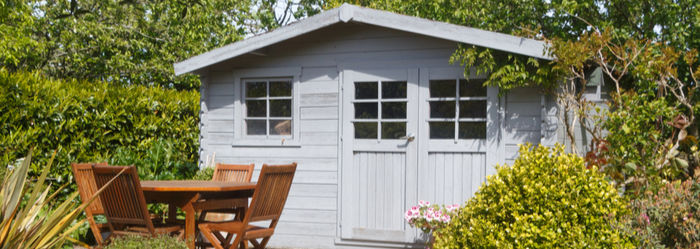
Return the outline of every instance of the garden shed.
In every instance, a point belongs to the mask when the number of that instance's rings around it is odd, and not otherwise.
[[[449,58],[460,43],[544,59],[545,44],[540,41],[355,6],[347,4],[290,25],[216,49],[175,64],[175,74],[196,73],[201,79],[201,158],[215,154],[217,163],[256,163],[256,171],[264,163],[298,163],[298,170],[281,220],[270,244],[274,246],[320,248],[359,247],[421,247],[421,234],[403,221],[404,211],[421,200],[445,204],[464,203],[494,171],[494,165],[513,162],[520,144],[527,143],[552,145],[559,141],[556,102],[536,89],[515,89],[500,97],[497,87],[482,87],[485,76],[473,74],[467,79],[461,66],[449,64]]]

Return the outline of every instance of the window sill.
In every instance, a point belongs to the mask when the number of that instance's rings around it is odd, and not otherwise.
[[[299,141],[287,140],[283,141],[281,140],[240,140],[232,142],[232,147],[290,147],[295,148],[301,147]]]

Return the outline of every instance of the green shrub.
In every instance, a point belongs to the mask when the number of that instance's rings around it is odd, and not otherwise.
[[[37,73],[10,73],[0,68],[0,165],[5,165],[26,154],[30,145],[36,145],[35,154],[37,165],[45,165],[50,152],[57,149],[56,166],[52,168],[49,177],[56,187],[73,181],[69,163],[76,162],[109,161],[113,163],[140,165],[139,170],[147,179],[185,177],[193,175],[196,169],[192,169],[198,159],[198,128],[199,94],[195,91],[177,91],[156,87],[134,86],[116,86],[101,82],[48,79]],[[73,191],[76,185],[71,184],[68,190],[61,193],[59,199]],[[40,168],[34,165],[29,175],[36,175]],[[148,153],[161,153],[154,156]]]
[[[552,149],[542,146],[534,148],[529,145],[520,147],[520,154],[512,167],[498,166],[496,175],[489,176],[487,184],[483,185],[452,220],[446,228],[436,233],[435,248],[630,248],[630,240],[622,233],[612,227],[619,223],[621,215],[626,212],[625,203],[614,189],[597,170],[586,169],[582,158],[572,154],[565,154],[563,145]]]
[[[188,248],[185,242],[173,237],[165,235],[160,235],[156,237],[135,236],[131,236],[117,237],[107,246],[103,249],[140,249],[144,248],[161,249],[186,249]]]
[[[57,248],[61,246],[69,239],[68,235],[84,223],[86,219],[78,219],[86,205],[80,205],[75,201],[78,196],[77,191],[69,194],[64,201],[54,203],[55,193],[51,193],[50,188],[46,183],[48,173],[51,168],[53,159],[44,167],[39,177],[35,179],[29,179],[28,173],[32,159],[31,149],[26,158],[20,160],[2,176],[3,180],[0,191],[0,243],[0,248]]]
[[[630,205],[631,214],[627,216],[629,229],[634,236],[639,248],[700,248],[700,171],[697,171],[695,177],[682,182],[678,181],[667,184],[655,193],[648,191],[638,199],[632,201]]]
[[[197,172],[193,178],[195,180],[212,180],[213,178],[214,168],[212,167],[206,167],[202,169],[201,169],[198,171]]]

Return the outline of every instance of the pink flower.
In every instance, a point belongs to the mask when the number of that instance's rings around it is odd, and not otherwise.
[[[647,213],[642,213],[641,215],[642,219],[646,221],[647,225],[648,224],[650,223],[650,219],[649,218],[646,214]]]

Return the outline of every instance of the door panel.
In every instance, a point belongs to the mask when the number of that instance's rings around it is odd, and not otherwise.
[[[415,188],[412,192],[406,190],[416,186],[415,179],[417,164],[416,144],[413,137],[417,132],[418,104],[417,100],[418,84],[418,69],[391,69],[371,70],[343,70],[343,110],[341,212],[341,237],[345,239],[409,242],[415,237],[415,231],[408,226],[402,218],[409,202],[415,202]]]
[[[446,204],[446,205],[457,204],[461,205],[474,195],[485,178],[486,167],[485,160],[485,153],[444,152],[429,152],[426,167],[419,167],[419,179],[420,185],[419,192],[419,196],[433,203]]]
[[[484,77],[477,76],[469,80],[465,80],[463,68],[420,68],[420,98],[425,104],[420,104],[419,131],[419,159],[417,180],[418,192],[417,199],[437,204],[463,204],[473,196],[490,172],[487,166],[488,156],[492,156],[497,152],[489,148],[497,142],[497,135],[493,131],[497,129],[497,115],[494,104],[497,103],[497,91],[482,86]]]

